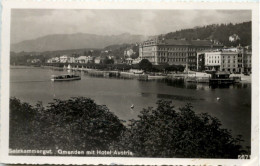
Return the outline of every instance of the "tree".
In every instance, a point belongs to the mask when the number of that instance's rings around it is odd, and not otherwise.
[[[44,149],[49,148],[53,149],[57,148],[65,150],[71,150],[75,149],[80,150],[93,150],[97,149],[102,150],[108,150],[109,145],[113,142],[119,141],[119,137],[125,128],[121,121],[118,117],[108,110],[107,106],[97,105],[92,99],[82,97],[72,98],[68,100],[56,100],[48,105],[47,109],[40,104],[37,104],[35,108],[26,103],[21,103],[18,99],[12,98],[10,100],[10,144],[10,148],[33,149]]]
[[[139,53],[138,52],[133,54],[130,56],[132,59],[137,59],[139,57]]]
[[[10,99],[10,137],[9,147],[12,149],[53,149],[54,153],[57,149],[70,150],[129,150],[133,152],[135,156],[142,157],[157,157],[208,158],[237,158],[238,155],[245,154],[250,154],[250,146],[247,151],[242,149],[241,143],[243,140],[241,134],[234,138],[228,130],[222,128],[221,123],[217,118],[211,116],[206,113],[199,114],[195,114],[190,104],[178,109],[173,106],[171,101],[158,100],[156,108],[149,107],[141,111],[137,119],[130,120],[126,128],[120,119],[110,111],[103,105],[98,105],[91,99],[83,97],[78,97],[65,100],[55,100],[46,107],[43,107],[41,103],[37,103],[34,107],[15,98]]]
[[[112,59],[107,58],[109,57],[105,57],[105,59],[103,61],[104,64],[114,64],[114,60]]]
[[[64,149],[83,149],[81,150],[90,149],[107,149],[109,144],[114,141],[118,141],[118,138],[124,128],[124,127],[120,120],[114,114],[110,112],[106,106],[98,105],[92,100],[87,98],[81,97],[76,98],[72,98],[68,100],[56,100],[56,102],[50,105],[48,110],[44,111],[52,123],[52,130],[54,137],[55,145],[63,148]]]
[[[150,61],[146,59],[142,59],[139,63],[139,68],[145,71],[150,71],[152,68],[153,67],[151,62]]]
[[[183,72],[185,68],[183,65],[170,65],[172,66],[168,66],[164,69],[167,71],[178,71]]]
[[[10,101],[10,134],[9,139],[10,137],[9,143],[9,147],[12,148],[22,148],[27,146],[30,148],[35,143],[33,137],[34,139],[34,134],[30,134],[35,132],[33,125],[37,112],[36,111],[32,106],[27,103],[21,103],[20,100],[19,100],[15,98],[11,98]],[[27,139],[29,134],[32,139]]]
[[[127,129],[122,137],[120,142],[122,149],[130,149],[137,157],[172,157],[193,158],[197,157],[202,158],[237,158],[237,156],[244,152],[240,144],[242,140],[240,135],[238,138],[233,138],[229,131],[221,128],[221,122],[217,119],[205,113],[196,115],[192,108],[192,106],[188,104],[184,107],[176,110],[170,101],[159,100],[157,103],[157,108],[148,107],[147,109],[143,109],[140,114],[138,120],[133,120],[129,121],[128,129]]]
[[[200,27],[196,27],[192,29],[185,29],[174,32],[172,32],[165,34],[165,38],[168,39],[179,39],[184,38],[188,40],[192,40],[197,39],[206,40],[211,39],[216,40],[223,44],[225,45],[223,46],[238,46],[236,45],[240,44],[243,46],[251,45],[251,34],[252,28],[251,21],[247,22],[246,22],[235,24],[222,24],[218,25],[214,24],[206,26]],[[229,36],[233,35],[234,34],[238,34],[241,40],[233,43],[229,41]]]

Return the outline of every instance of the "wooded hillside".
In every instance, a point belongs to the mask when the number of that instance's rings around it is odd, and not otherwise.
[[[179,39],[184,38],[188,40],[193,39],[198,39],[202,40],[205,39],[209,39],[216,40],[220,42],[225,46],[235,46],[239,44],[243,46],[251,45],[251,32],[252,34],[251,23],[253,22],[249,21],[251,22],[246,22],[235,24],[229,23],[231,24],[222,24],[218,25],[218,24],[209,25],[201,27],[197,27],[192,29],[185,29],[174,32],[171,32],[165,35],[165,38],[170,39],[174,38]],[[238,40],[234,42],[230,42],[228,37],[234,34],[235,34],[239,36],[240,40]]]

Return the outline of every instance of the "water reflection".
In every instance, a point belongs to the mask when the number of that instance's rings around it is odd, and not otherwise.
[[[243,89],[250,88],[251,84],[249,83],[242,83],[230,84],[214,85],[210,85],[207,83],[195,83],[185,82],[184,79],[178,79],[174,80],[162,80],[168,85],[166,86],[171,86],[179,88],[185,88],[189,89],[204,90],[217,89]],[[158,80],[157,80],[159,82],[163,82]]]

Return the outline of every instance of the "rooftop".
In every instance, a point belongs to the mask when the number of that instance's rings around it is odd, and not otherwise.
[[[159,40],[158,43],[160,45],[171,45],[188,46],[213,46],[211,45],[218,46],[224,46],[220,44],[215,44],[213,43],[209,40],[188,40],[172,39],[166,39],[164,40]],[[154,45],[157,42],[155,41],[146,41],[144,43],[146,42],[150,43],[148,42],[153,42]]]

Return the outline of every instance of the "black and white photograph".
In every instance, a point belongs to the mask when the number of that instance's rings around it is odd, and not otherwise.
[[[9,55],[4,55],[9,58],[8,103],[9,110],[8,125],[8,156],[34,157],[96,157],[135,158],[220,159],[250,160],[252,153],[252,102],[253,62],[255,56],[253,50],[255,46],[252,42],[253,30],[253,13],[251,9],[114,9],[11,8],[10,13],[10,32]]]

